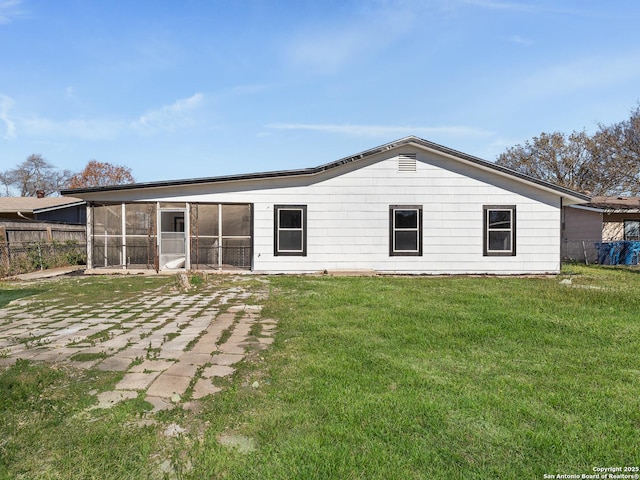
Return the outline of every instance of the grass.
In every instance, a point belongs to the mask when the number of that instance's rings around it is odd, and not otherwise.
[[[0,281],[0,308],[4,307],[12,301],[18,299],[35,295],[41,292],[42,290],[34,288],[20,288],[12,284]]]
[[[635,272],[572,267],[577,275],[570,286],[559,285],[558,279],[446,278],[274,278],[271,283],[278,294],[272,297],[264,314],[280,318],[278,342],[268,359],[266,373],[271,383],[260,393],[236,391],[251,406],[236,418],[241,432],[258,443],[258,453],[202,468],[194,477],[225,472],[233,478],[542,478],[545,473],[591,473],[595,465],[640,465],[640,403],[637,393],[640,388],[639,278]],[[213,440],[202,453],[203,466],[215,456]]]
[[[271,292],[261,315],[279,320],[275,344],[243,364],[222,392],[203,401],[197,413],[176,409],[156,414],[157,425],[137,425],[149,406],[140,397],[109,410],[84,411],[95,400],[90,392],[103,391],[119,379],[117,373],[54,368],[21,362],[0,372],[0,478],[261,478],[265,479],[366,478],[544,478],[545,474],[593,474],[593,467],[640,466],[640,277],[637,270],[568,266],[560,277],[544,278],[270,277]],[[171,422],[185,426],[187,434],[167,439],[159,433]],[[131,279],[108,279],[112,291]]]

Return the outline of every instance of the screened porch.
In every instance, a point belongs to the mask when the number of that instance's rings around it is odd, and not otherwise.
[[[203,270],[252,269],[252,204],[191,203],[171,202],[136,202],[132,203],[95,203],[88,206],[88,269],[108,268],[170,270]]]

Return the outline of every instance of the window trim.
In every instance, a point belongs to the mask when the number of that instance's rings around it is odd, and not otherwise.
[[[307,256],[307,205],[274,205],[274,256]],[[302,250],[279,250],[280,231],[302,231]],[[302,221],[301,228],[280,228],[279,224],[280,212],[282,210],[298,210],[302,212]]]
[[[516,205],[485,205],[483,208],[483,256],[516,256]],[[506,231],[510,232],[511,242],[511,250],[489,250],[489,234],[493,231]],[[490,229],[488,224],[489,216],[489,212],[496,210],[511,211],[511,225],[509,229]]]
[[[422,256],[423,248],[423,224],[422,205],[389,205],[389,256]],[[395,250],[395,235],[396,231],[413,231],[416,230],[418,249],[414,251],[404,250]],[[415,210],[418,214],[418,223],[417,228],[405,229],[398,229],[395,225],[395,212],[399,210]]]

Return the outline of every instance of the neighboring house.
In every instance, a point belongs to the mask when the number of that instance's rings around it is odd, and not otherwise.
[[[0,221],[5,220],[19,220],[54,222],[73,224],[86,224],[86,204],[82,199],[67,197],[0,197]]]
[[[640,197],[614,197],[598,196],[592,198],[591,202],[577,205],[571,205],[566,208],[564,214],[563,247],[563,258],[591,262],[598,261],[597,243],[625,241],[640,241]]]
[[[73,241],[83,245],[86,240],[86,202],[79,198],[63,197],[0,197],[0,260],[5,260],[9,250],[14,251],[22,251],[26,245],[36,242],[55,242],[64,243],[68,241]]]
[[[367,271],[416,274],[535,274],[559,272],[561,260],[561,214],[563,206],[587,202],[587,196],[535,179],[469,155],[411,136],[315,168],[67,190],[62,192],[88,201],[88,268],[156,268],[160,270],[242,268],[264,273],[307,273],[329,271]]]

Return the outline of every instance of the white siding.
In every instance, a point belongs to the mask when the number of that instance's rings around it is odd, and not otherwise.
[[[222,202],[254,203],[254,270],[258,272],[310,272],[344,270],[373,270],[392,273],[458,274],[467,273],[515,274],[558,272],[560,267],[560,196],[511,178],[411,146],[399,153],[417,153],[417,168],[415,172],[398,172],[397,152],[390,151],[339,167],[313,177],[295,177],[266,179],[115,192],[111,198],[122,201],[165,200],[195,202]],[[423,255],[419,257],[389,256],[389,205],[406,205],[423,206]],[[274,205],[307,204],[307,257],[274,256]],[[483,205],[516,205],[516,257],[483,257]]]

